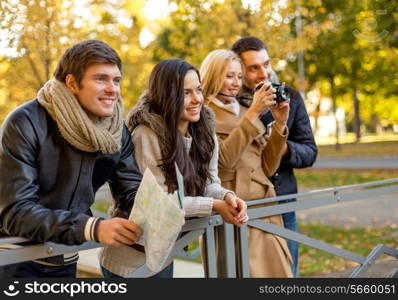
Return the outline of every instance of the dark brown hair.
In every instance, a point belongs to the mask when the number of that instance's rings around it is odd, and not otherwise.
[[[181,59],[172,58],[161,61],[154,68],[150,76],[149,83],[148,96],[150,111],[159,115],[163,118],[166,129],[166,136],[169,146],[163,154],[161,167],[165,176],[169,192],[174,192],[177,186],[176,179],[174,162],[176,162],[184,178],[185,194],[191,196],[198,196],[203,195],[207,180],[211,178],[209,169],[209,165],[215,146],[213,136],[212,127],[206,119],[204,108],[201,109],[199,122],[189,122],[188,131],[192,138],[192,144],[188,154],[185,148],[183,137],[178,127],[184,108],[184,80],[187,73],[192,70],[200,77],[198,70],[190,64]]]
[[[55,78],[60,81],[65,82],[65,77],[69,74],[73,75],[79,86],[88,67],[93,64],[100,63],[107,63],[116,64],[121,72],[122,71],[121,60],[116,51],[107,44],[98,40],[87,40],[74,45],[67,49],[61,58],[54,73]]]
[[[267,50],[267,48],[263,42],[259,39],[255,37],[249,36],[245,37],[243,37],[238,40],[232,45],[231,50],[234,51],[239,57],[242,53],[250,50],[259,51],[263,49]]]

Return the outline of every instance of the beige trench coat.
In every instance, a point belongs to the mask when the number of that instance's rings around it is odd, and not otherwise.
[[[282,136],[274,126],[268,142],[264,139],[265,128],[259,119],[253,124],[243,116],[248,109],[240,105],[240,117],[231,112],[219,107],[210,101],[209,106],[214,110],[216,117],[216,132],[219,139],[220,148],[219,159],[219,174],[223,187],[232,190],[241,198],[247,201],[276,196],[273,184],[268,178],[278,169],[283,153],[283,148],[287,138],[287,130]],[[292,277],[290,266],[292,259],[285,239],[269,233],[264,232],[255,228],[248,227],[249,237],[249,253],[250,273],[251,277]],[[275,215],[261,219],[267,222],[283,227],[282,215]],[[265,204],[272,205],[277,203]]]

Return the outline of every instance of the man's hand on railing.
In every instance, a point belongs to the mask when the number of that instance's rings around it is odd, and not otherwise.
[[[131,245],[138,241],[143,232],[142,228],[138,225],[131,221],[121,218],[111,218],[113,219],[102,220],[99,224],[97,229],[97,233],[98,241],[103,244],[110,246],[116,247],[120,247],[124,245]]]

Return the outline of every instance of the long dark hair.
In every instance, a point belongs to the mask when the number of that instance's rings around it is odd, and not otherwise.
[[[209,164],[215,147],[211,125],[206,120],[205,112],[203,106],[200,115],[200,120],[197,122],[190,122],[188,126],[188,131],[192,138],[192,144],[188,155],[185,148],[183,137],[178,127],[184,108],[184,80],[187,73],[191,70],[195,71],[200,79],[199,71],[190,64],[181,59],[172,58],[161,61],[156,65],[151,73],[149,81],[148,98],[150,111],[159,115],[163,118],[165,126],[166,137],[169,147],[163,150],[163,154],[161,167],[165,176],[169,192],[173,192],[177,187],[174,162],[176,162],[184,178],[185,194],[191,196],[196,196],[203,195],[207,180],[211,179],[209,169]]]

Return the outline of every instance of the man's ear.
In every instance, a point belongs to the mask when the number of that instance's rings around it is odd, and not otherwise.
[[[71,74],[67,74],[67,76],[65,78],[65,83],[69,90],[73,93],[77,93],[79,90],[78,85],[76,81],[74,76]]]

